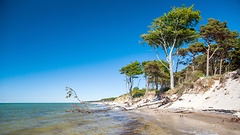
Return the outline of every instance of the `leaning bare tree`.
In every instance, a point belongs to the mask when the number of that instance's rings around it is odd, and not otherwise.
[[[69,87],[65,87],[67,88],[65,89],[67,93],[65,94],[67,94],[66,98],[70,98],[73,97],[77,99],[80,103],[81,104],[82,104],[86,107],[84,108],[80,106],[77,107],[75,104],[74,109],[72,109],[73,113],[74,111],[81,112],[85,112],[89,113],[93,111],[86,105],[86,103],[78,98],[76,91]]]
[[[99,109],[95,109],[91,108],[88,106],[87,105],[84,101],[79,99],[77,95],[76,91],[69,87],[66,87],[66,94],[67,94],[66,98],[72,98],[70,97],[76,98],[79,102],[79,103],[84,105],[82,106],[78,106],[75,104],[71,110],[70,111],[70,112],[74,112],[87,113],[103,112],[105,112],[109,110],[111,110],[111,108],[109,108],[101,109],[103,108]]]

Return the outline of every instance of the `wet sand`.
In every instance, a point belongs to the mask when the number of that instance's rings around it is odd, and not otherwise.
[[[182,134],[191,135],[195,134],[204,135],[208,134],[219,135],[224,135],[228,134],[235,135],[240,135],[240,121],[236,122],[233,121],[234,116],[228,114],[196,111],[190,111],[170,109],[151,109],[147,108],[143,108],[129,111],[126,112],[131,114],[139,123],[130,123],[132,129],[127,133],[122,134],[147,134],[154,135],[177,134]],[[135,127],[131,125],[136,125]]]

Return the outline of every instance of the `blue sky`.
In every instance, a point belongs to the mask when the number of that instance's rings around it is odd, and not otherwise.
[[[200,10],[202,19],[199,24],[206,24],[208,18],[214,18],[223,21],[227,21],[230,29],[240,31],[239,22],[240,24],[240,2],[237,0],[214,0],[210,1],[202,0],[170,0],[166,1],[160,0],[59,0],[1,0],[0,3],[0,93],[0,102],[61,102],[76,101],[73,99],[65,99],[65,87],[68,86],[76,90],[81,100],[95,100],[107,97],[118,96],[127,92],[123,81],[124,76],[119,73],[119,69],[127,64],[136,60],[141,61],[155,59],[155,53],[147,46],[143,46],[139,44],[141,34],[146,33],[152,20],[170,11],[172,6],[180,6],[183,4],[187,6],[195,5],[195,9]],[[163,59],[165,59],[163,52],[160,52]],[[144,80],[141,80],[142,87]]]

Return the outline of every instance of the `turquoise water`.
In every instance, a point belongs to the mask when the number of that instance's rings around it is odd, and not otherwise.
[[[134,135],[144,135],[149,134],[154,135],[183,134],[187,135],[198,134],[196,135],[217,134],[214,132],[208,131],[201,127],[192,126],[180,128],[176,125],[182,124],[184,119],[177,116],[162,118],[167,116],[163,114],[156,119],[153,117],[147,117],[147,115],[117,111],[98,111],[94,113],[67,112],[65,111],[73,109],[73,104],[67,103],[15,103],[17,104],[10,103],[3,104],[3,102],[0,106],[0,135]],[[86,104],[91,108],[95,110],[105,110],[106,106],[102,105],[92,104]],[[78,106],[85,107],[79,103]],[[157,120],[161,117],[161,121]]]
[[[67,112],[65,111],[71,109],[72,104],[64,103],[5,103],[0,105],[0,134],[3,135],[50,135],[58,134],[63,135],[67,134],[70,135],[84,135],[105,134],[124,134],[127,132],[131,132],[129,125],[129,123],[133,123],[137,124],[135,120],[130,118],[127,114],[119,111],[114,111],[100,112],[88,114]],[[87,104],[92,108],[97,109],[101,109],[105,107],[102,105]]]

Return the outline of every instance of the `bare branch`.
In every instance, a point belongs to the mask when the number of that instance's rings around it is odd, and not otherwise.
[[[217,50],[218,50],[219,46],[217,46],[217,47],[209,58],[209,61],[211,59]]]
[[[68,96],[66,97],[71,97],[72,94],[74,94],[74,98],[77,98],[77,99],[80,103],[85,105],[85,108],[86,106],[89,110],[89,108],[84,101],[81,101],[78,97],[76,92],[71,88],[70,87],[66,87],[66,89]]]
[[[169,70],[170,70],[168,66],[165,65],[159,57],[159,55],[157,49],[155,49],[156,55],[161,64]]]

